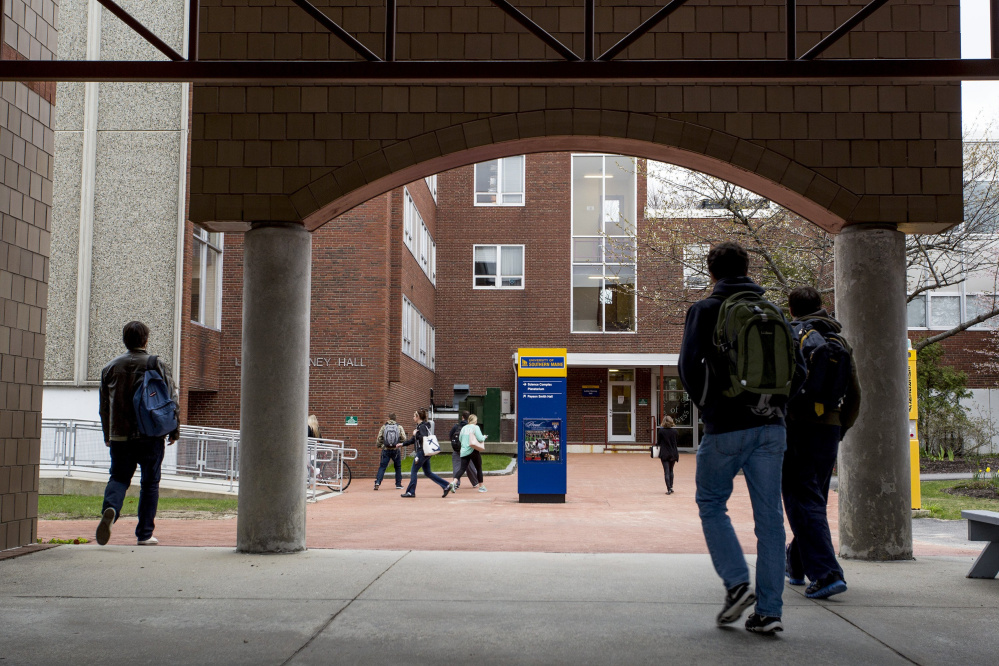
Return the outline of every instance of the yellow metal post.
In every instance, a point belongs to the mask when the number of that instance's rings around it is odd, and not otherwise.
[[[909,349],[908,354],[909,404],[910,444],[911,508],[916,509],[921,509],[921,496],[919,458],[918,429],[917,368],[916,362],[917,354],[915,349]]]

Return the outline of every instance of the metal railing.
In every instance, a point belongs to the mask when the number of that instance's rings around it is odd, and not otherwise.
[[[181,425],[179,440],[168,449],[162,467],[162,475],[180,480],[227,486],[228,492],[235,492],[238,485],[240,432],[236,430],[196,426]],[[110,452],[104,443],[103,432],[99,422],[93,421],[42,419],[41,465],[43,469],[64,471],[67,477],[72,477],[75,472],[100,470],[107,471],[110,466]],[[306,457],[308,491],[308,499],[315,499],[321,492],[316,482],[317,470],[331,464],[338,480],[343,478],[343,461],[356,459],[358,450],[346,448],[341,440],[309,438]],[[335,484],[323,483],[329,490],[338,489]]]

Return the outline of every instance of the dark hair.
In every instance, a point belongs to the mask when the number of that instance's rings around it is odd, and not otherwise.
[[[426,421],[427,419],[427,410],[424,408],[420,408],[416,410],[416,412],[421,421]]]
[[[714,246],[709,252],[707,258],[707,267],[712,276],[717,279],[743,277],[748,275],[749,259],[748,253],[739,243],[727,241]]]
[[[808,286],[800,286],[791,291],[788,297],[788,303],[792,316],[801,316],[810,314],[817,311],[822,308],[822,302],[820,293],[814,287]]]
[[[139,321],[131,321],[123,327],[122,339],[126,347],[130,350],[140,349],[145,347],[148,341],[150,330],[145,324]]]
[[[462,420],[467,420],[470,414],[469,410],[464,410],[461,412],[461,416]]]
[[[389,420],[394,421],[396,420],[396,414],[394,413],[389,413],[388,418],[389,416]]]

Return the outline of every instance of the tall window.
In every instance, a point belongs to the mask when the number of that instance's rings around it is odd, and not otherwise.
[[[431,369],[435,369],[435,329],[430,323],[404,295],[403,300],[402,340],[402,349],[403,353]]]
[[[404,188],[404,209],[403,213],[404,229],[404,243],[409,249],[427,276],[435,285],[436,275],[436,245],[416,206],[414,201],[407,188]]]
[[[474,288],[524,289],[524,245],[475,245],[473,249],[474,259]]]
[[[636,328],[636,254],[635,235],[637,184],[634,166],[630,158],[612,155],[572,155],[572,332],[634,332]]]
[[[436,204],[437,198],[437,175],[435,174],[425,178],[425,181],[429,189],[433,199]]]
[[[523,206],[525,202],[525,158],[521,155],[476,164],[474,170],[475,196],[475,205],[504,205]]]
[[[193,246],[191,317],[192,321],[210,328],[221,329],[221,298],[223,234],[195,227]]]
[[[693,244],[683,248],[684,258],[683,274],[684,278],[684,289],[707,289],[710,285],[710,279],[706,264],[707,255],[710,249],[708,244]]]

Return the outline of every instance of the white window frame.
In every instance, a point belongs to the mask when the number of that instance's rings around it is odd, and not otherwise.
[[[437,202],[437,174],[433,174],[435,175],[428,176],[424,179],[435,203]]]
[[[404,189],[404,243],[416,260],[420,267],[435,286],[436,284],[436,244],[417,207],[413,198],[406,187]]]
[[[473,206],[485,206],[489,207],[504,206],[526,206],[526,157],[522,154],[479,163],[474,166],[473,181]],[[519,192],[510,192],[503,190],[505,161],[514,159],[521,159],[521,179]],[[493,162],[498,162],[497,171],[497,187],[496,192],[478,191],[477,186],[478,181],[477,174],[481,165],[489,164]],[[479,194],[495,195],[496,202],[478,202]],[[521,198],[519,202],[503,202],[504,195],[511,195],[519,194]]]
[[[472,289],[505,290],[524,290],[526,282],[526,246],[522,244],[473,244],[472,269]],[[477,285],[476,283],[478,278],[490,277],[491,276],[480,276],[475,274],[475,263],[476,249],[483,247],[490,248],[495,248],[497,257],[496,266],[497,274],[492,276],[495,280],[495,285]],[[502,273],[502,249],[508,247],[513,248],[517,247],[521,248],[521,272],[517,275],[506,275]],[[519,278],[522,283],[518,286],[504,286],[502,283],[504,278]]]
[[[634,284],[637,291],[638,283],[637,246],[634,262],[625,263],[621,262],[606,262],[607,256],[606,244],[609,238],[604,235],[576,235],[571,232],[574,227],[574,207],[572,203],[572,185],[575,181],[575,157],[600,157],[604,158],[602,169],[606,173],[606,158],[618,158],[631,159],[621,155],[604,153],[571,153],[570,158],[570,246],[571,259],[569,269],[570,293],[569,315],[570,321],[570,333],[574,335],[633,335],[638,333],[638,297],[635,298],[634,325],[633,330],[625,331],[606,330],[606,317],[601,317],[601,331],[578,331],[574,329],[574,289],[573,284],[574,274],[573,269],[577,266],[601,267],[602,271],[602,288],[606,292],[607,284],[608,267],[617,266],[632,266],[635,273]],[[601,262],[581,262],[577,264],[575,260],[575,238],[600,238],[605,245]],[[638,179],[637,174],[634,183],[635,210],[637,215],[639,210],[637,196]],[[606,179],[600,179],[605,188],[600,198],[603,200],[606,187]],[[602,231],[605,221],[602,213],[600,217]],[[635,223],[637,231],[637,218]]]
[[[199,311],[196,318],[192,319],[193,323],[215,330],[221,330],[222,298],[222,268],[224,252],[224,234],[220,232],[216,234],[200,227],[195,226],[193,237],[193,252],[200,252],[200,267],[198,276],[200,287]],[[206,300],[205,287],[207,283],[207,259],[209,250],[217,253],[215,269],[216,273],[215,283],[216,287],[214,295],[216,322],[205,322],[205,308]],[[212,235],[217,235],[217,244],[211,243]]]
[[[707,273],[706,264],[706,258],[710,248],[709,244],[704,244],[699,243],[685,246],[683,250],[684,255],[683,276],[684,289],[695,290],[701,290],[708,289],[711,285],[710,277]],[[695,270],[691,266],[694,262],[699,262],[705,266],[703,273]]]
[[[435,368],[435,330],[433,326],[419,311],[407,297],[403,296],[402,349],[402,353],[433,371]]]
[[[422,222],[422,218],[408,189],[404,187],[404,204],[403,215],[404,227],[403,231],[404,235],[403,241],[406,246],[415,255],[414,247],[416,240],[415,230],[416,226],[414,218],[414,214]]]
[[[945,291],[930,291],[922,293],[913,300],[924,299],[925,326],[909,326],[907,330],[929,330],[946,331],[966,321],[970,318],[967,307],[967,298],[982,295],[989,295],[985,292],[967,293],[965,287],[965,283],[961,282],[956,288],[952,287]],[[932,325],[932,316],[933,300],[942,297],[958,298],[960,304],[959,321],[952,325]],[[987,321],[971,327],[966,330],[991,330],[995,327]]]

